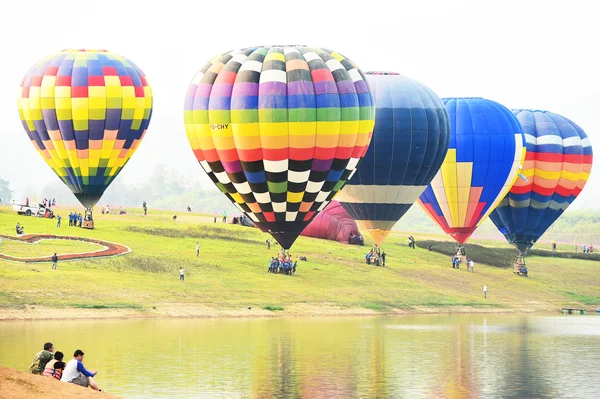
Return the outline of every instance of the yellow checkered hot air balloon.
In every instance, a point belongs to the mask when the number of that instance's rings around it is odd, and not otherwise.
[[[126,58],[106,50],[83,50],[67,50],[47,56],[36,63],[27,73],[21,83],[18,101],[19,115],[30,140],[48,164],[87,209],[93,207],[136,150],[148,127],[152,111],[152,91],[142,71],[132,62]]]

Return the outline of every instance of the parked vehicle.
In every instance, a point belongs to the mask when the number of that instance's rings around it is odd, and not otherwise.
[[[50,218],[54,218],[54,213],[52,209],[48,207],[43,206],[41,203],[36,206],[32,205],[25,205],[13,204],[13,210],[20,215],[24,215],[29,216],[34,215],[34,216]]]

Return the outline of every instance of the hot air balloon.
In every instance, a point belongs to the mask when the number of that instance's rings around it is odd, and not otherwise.
[[[451,129],[449,150],[439,171],[419,199],[419,204],[443,230],[461,244],[465,243],[477,227],[497,205],[510,189],[516,179],[525,156],[525,146],[522,128],[517,119],[507,108],[493,101],[480,98],[448,98],[443,100],[449,113]]]
[[[301,233],[302,236],[324,239],[354,244],[364,243],[362,236],[359,232],[357,224],[353,218],[348,214],[338,201],[332,200],[329,204],[323,211],[319,213]]]
[[[334,51],[303,46],[264,46],[232,51],[217,56],[207,63],[192,80],[185,99],[184,114],[187,135],[194,153],[204,170],[221,191],[263,231],[268,231],[285,249],[289,249],[302,230],[333,198],[351,176],[368,148],[374,123],[374,106],[368,85],[360,69],[346,57]]]
[[[125,57],[105,50],[65,50],[42,59],[31,68],[22,81],[18,103],[19,114],[24,127],[32,143],[48,164],[86,208],[91,220],[91,209],[135,152],[147,129],[152,111],[152,92],[142,71]]]
[[[391,229],[419,197],[438,171],[447,152],[450,134],[450,127],[446,108],[438,96],[427,87],[416,81],[392,72],[366,72],[367,78],[374,96],[377,110],[373,138],[365,156],[354,175],[337,197],[342,205],[354,218],[362,229],[368,231],[377,245],[381,246]]]
[[[577,197],[588,180],[592,165],[592,149],[590,140],[584,131],[571,120],[551,112],[536,110],[512,110],[521,124],[525,133],[527,152],[521,173],[526,176],[526,180],[518,179],[494,211],[490,214],[490,218],[506,239],[520,251],[519,257],[523,257],[527,252],[552,224]]]

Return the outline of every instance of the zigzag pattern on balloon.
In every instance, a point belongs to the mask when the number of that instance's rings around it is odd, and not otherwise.
[[[269,231],[285,248],[289,248],[301,231],[335,196],[354,172],[369,145],[374,124],[374,107],[368,85],[359,69],[343,55],[330,50],[299,46],[264,46],[232,51],[213,58],[193,79],[186,96],[184,114],[187,135],[195,155],[205,171],[223,193],[265,231]]]
[[[29,138],[48,164],[86,207],[94,206],[108,185],[112,182],[136,150],[148,127],[152,109],[152,92],[142,71],[128,59],[106,50],[65,50],[40,60],[31,68],[22,81],[18,102],[19,114]]]
[[[518,170],[525,157],[525,145],[521,127],[518,121],[509,110],[496,102],[480,98],[452,98],[443,100],[450,116],[451,130],[449,150],[439,172],[421,196],[419,202],[422,207],[442,229],[463,245],[477,227],[497,205],[511,188],[518,175]]]

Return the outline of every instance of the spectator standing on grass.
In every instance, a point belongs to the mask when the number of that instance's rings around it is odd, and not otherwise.
[[[223,216],[222,223],[226,223],[227,219],[227,212],[226,209],[223,213]]]
[[[215,210],[214,215],[214,223],[217,223],[217,213]]]
[[[484,299],[488,298],[487,297],[487,285],[485,284],[483,285],[483,289]]]
[[[58,258],[56,253],[55,252],[51,259],[52,261],[52,268],[53,270],[57,270],[57,266]]]
[[[30,367],[30,372],[34,374],[40,375],[44,370],[47,363],[54,358],[54,347],[52,343],[48,342],[43,345],[43,350],[37,353],[34,358]]]
[[[269,251],[271,247],[271,243],[269,238],[267,238],[266,242],[267,248]]]
[[[147,206],[146,201],[143,201],[143,207],[144,215],[147,215]]]
[[[200,249],[200,245],[198,241],[196,244],[196,256],[199,257]]]
[[[57,215],[57,228],[60,228],[61,226],[61,219],[62,219],[60,215]]]
[[[180,266],[179,273],[180,277],[180,281],[184,281],[184,269],[181,267]]]

